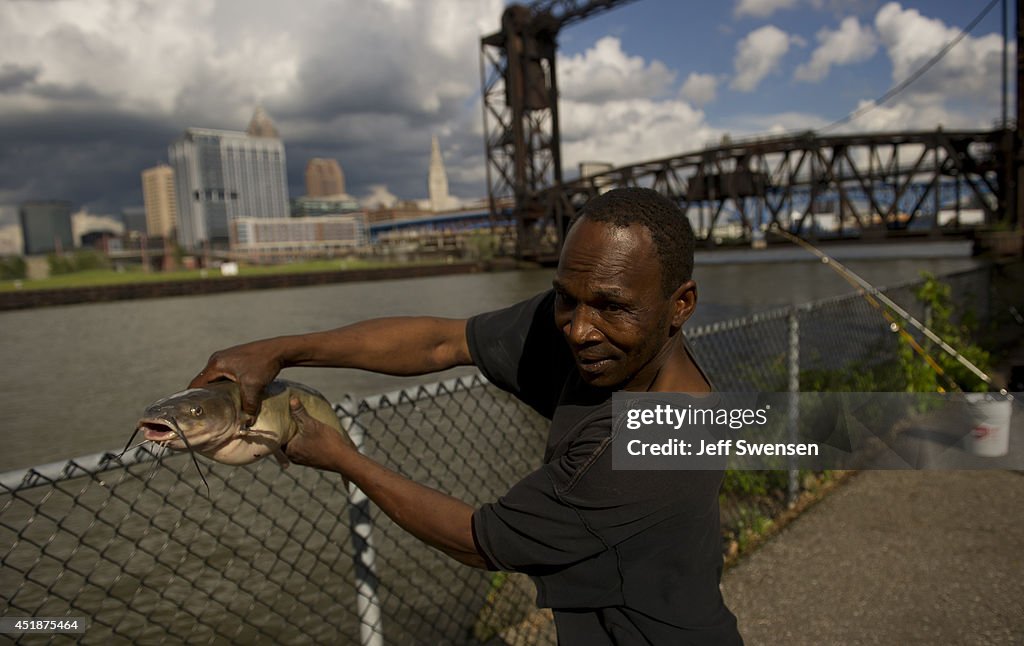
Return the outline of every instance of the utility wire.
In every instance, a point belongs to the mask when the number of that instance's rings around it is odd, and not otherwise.
[[[924,74],[940,60],[970,32],[977,26],[980,22],[1001,0],[992,0],[980,13],[935,55],[923,65],[903,81],[889,89],[887,92],[870,104],[852,112],[846,116],[818,130],[820,132],[825,132],[851,121],[880,106],[901,92]]]

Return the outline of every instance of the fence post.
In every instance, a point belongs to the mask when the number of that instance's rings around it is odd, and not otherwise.
[[[788,330],[788,348],[787,352],[789,407],[789,420],[788,429],[789,441],[795,443],[798,437],[799,411],[799,393],[800,389],[799,378],[800,367],[799,352],[799,332],[798,307],[791,307],[787,316]],[[787,503],[791,505],[796,502],[799,489],[799,471],[795,466],[795,456],[788,456],[789,465],[787,496]]]
[[[384,646],[381,618],[381,608],[378,592],[379,580],[376,573],[375,562],[375,552],[372,539],[372,520],[370,514],[370,500],[354,483],[350,483],[348,495],[349,499],[349,515],[354,555],[357,612],[360,622],[360,645],[365,646]],[[362,453],[366,431],[355,419],[355,408],[340,419],[342,428],[350,437],[358,450]]]

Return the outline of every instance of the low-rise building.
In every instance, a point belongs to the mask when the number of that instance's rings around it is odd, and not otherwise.
[[[338,194],[327,196],[302,196],[293,201],[291,212],[292,217],[319,217],[359,212],[361,208],[357,199],[347,194]]]
[[[352,213],[343,215],[315,217],[270,218],[237,217],[230,221],[230,250],[233,257],[256,262],[267,262],[306,257],[320,257],[348,253],[367,244],[367,229],[365,213]]]

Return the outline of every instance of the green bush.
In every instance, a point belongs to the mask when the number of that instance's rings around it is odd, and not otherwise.
[[[900,362],[893,358],[886,360],[872,359],[852,362],[840,369],[809,369],[800,371],[800,392],[899,392],[905,390],[906,382],[900,368]]]
[[[0,279],[5,280],[18,280],[26,278],[27,272],[27,266],[24,258],[17,256],[0,257]]]
[[[721,489],[722,494],[733,494],[749,496],[761,496],[768,495],[774,491],[785,491],[788,486],[788,472],[784,470],[726,470]]]
[[[110,268],[110,260],[103,254],[96,251],[79,251],[69,254],[60,254],[52,253],[47,256],[50,275],[61,275],[90,270],[105,269]]]
[[[478,260],[490,260],[494,258],[500,243],[498,236],[488,232],[478,230],[472,232],[464,238],[466,247],[470,252],[472,257]]]
[[[800,371],[800,390],[804,392],[934,392],[952,387],[951,380],[962,391],[986,391],[988,386],[954,357],[933,342],[926,340],[919,343],[922,349],[942,372],[938,372],[932,364],[914,349],[909,340],[901,333],[895,357],[881,346],[869,353],[874,358],[850,363],[840,369],[813,369]],[[990,355],[972,340],[978,326],[972,312],[963,312],[959,321],[955,320],[951,287],[930,274],[923,273],[924,282],[914,292],[915,298],[929,309],[930,314],[926,326],[970,362],[986,372],[990,370]],[[894,313],[891,317],[916,338],[920,335]]]
[[[47,255],[47,260],[49,271],[49,276],[60,275],[72,273],[75,271],[73,261],[70,255],[52,253]]]
[[[977,325],[972,313],[967,312],[958,321],[954,320],[954,310],[951,287],[928,273],[923,273],[924,282],[915,292],[915,297],[930,310],[929,329],[971,363],[986,373],[990,370],[990,354],[974,342]],[[988,386],[971,371],[953,356],[931,341],[925,341],[920,345],[943,373],[942,375],[901,336],[899,352],[906,392],[934,392],[952,387],[951,380],[960,390],[983,392],[988,390]]]
[[[100,252],[96,251],[77,251],[73,256],[73,262],[75,267],[75,271],[82,271],[102,269],[108,269],[111,265],[108,257]]]

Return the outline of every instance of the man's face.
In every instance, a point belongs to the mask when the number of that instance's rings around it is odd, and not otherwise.
[[[585,217],[572,227],[564,244],[554,282],[556,295],[555,322],[567,340],[582,378],[591,385],[604,388],[631,389],[646,389],[654,379],[668,352],[670,330],[674,321],[679,325],[674,298],[662,295],[661,270],[655,246],[646,227],[636,224],[626,227],[591,221]]]

